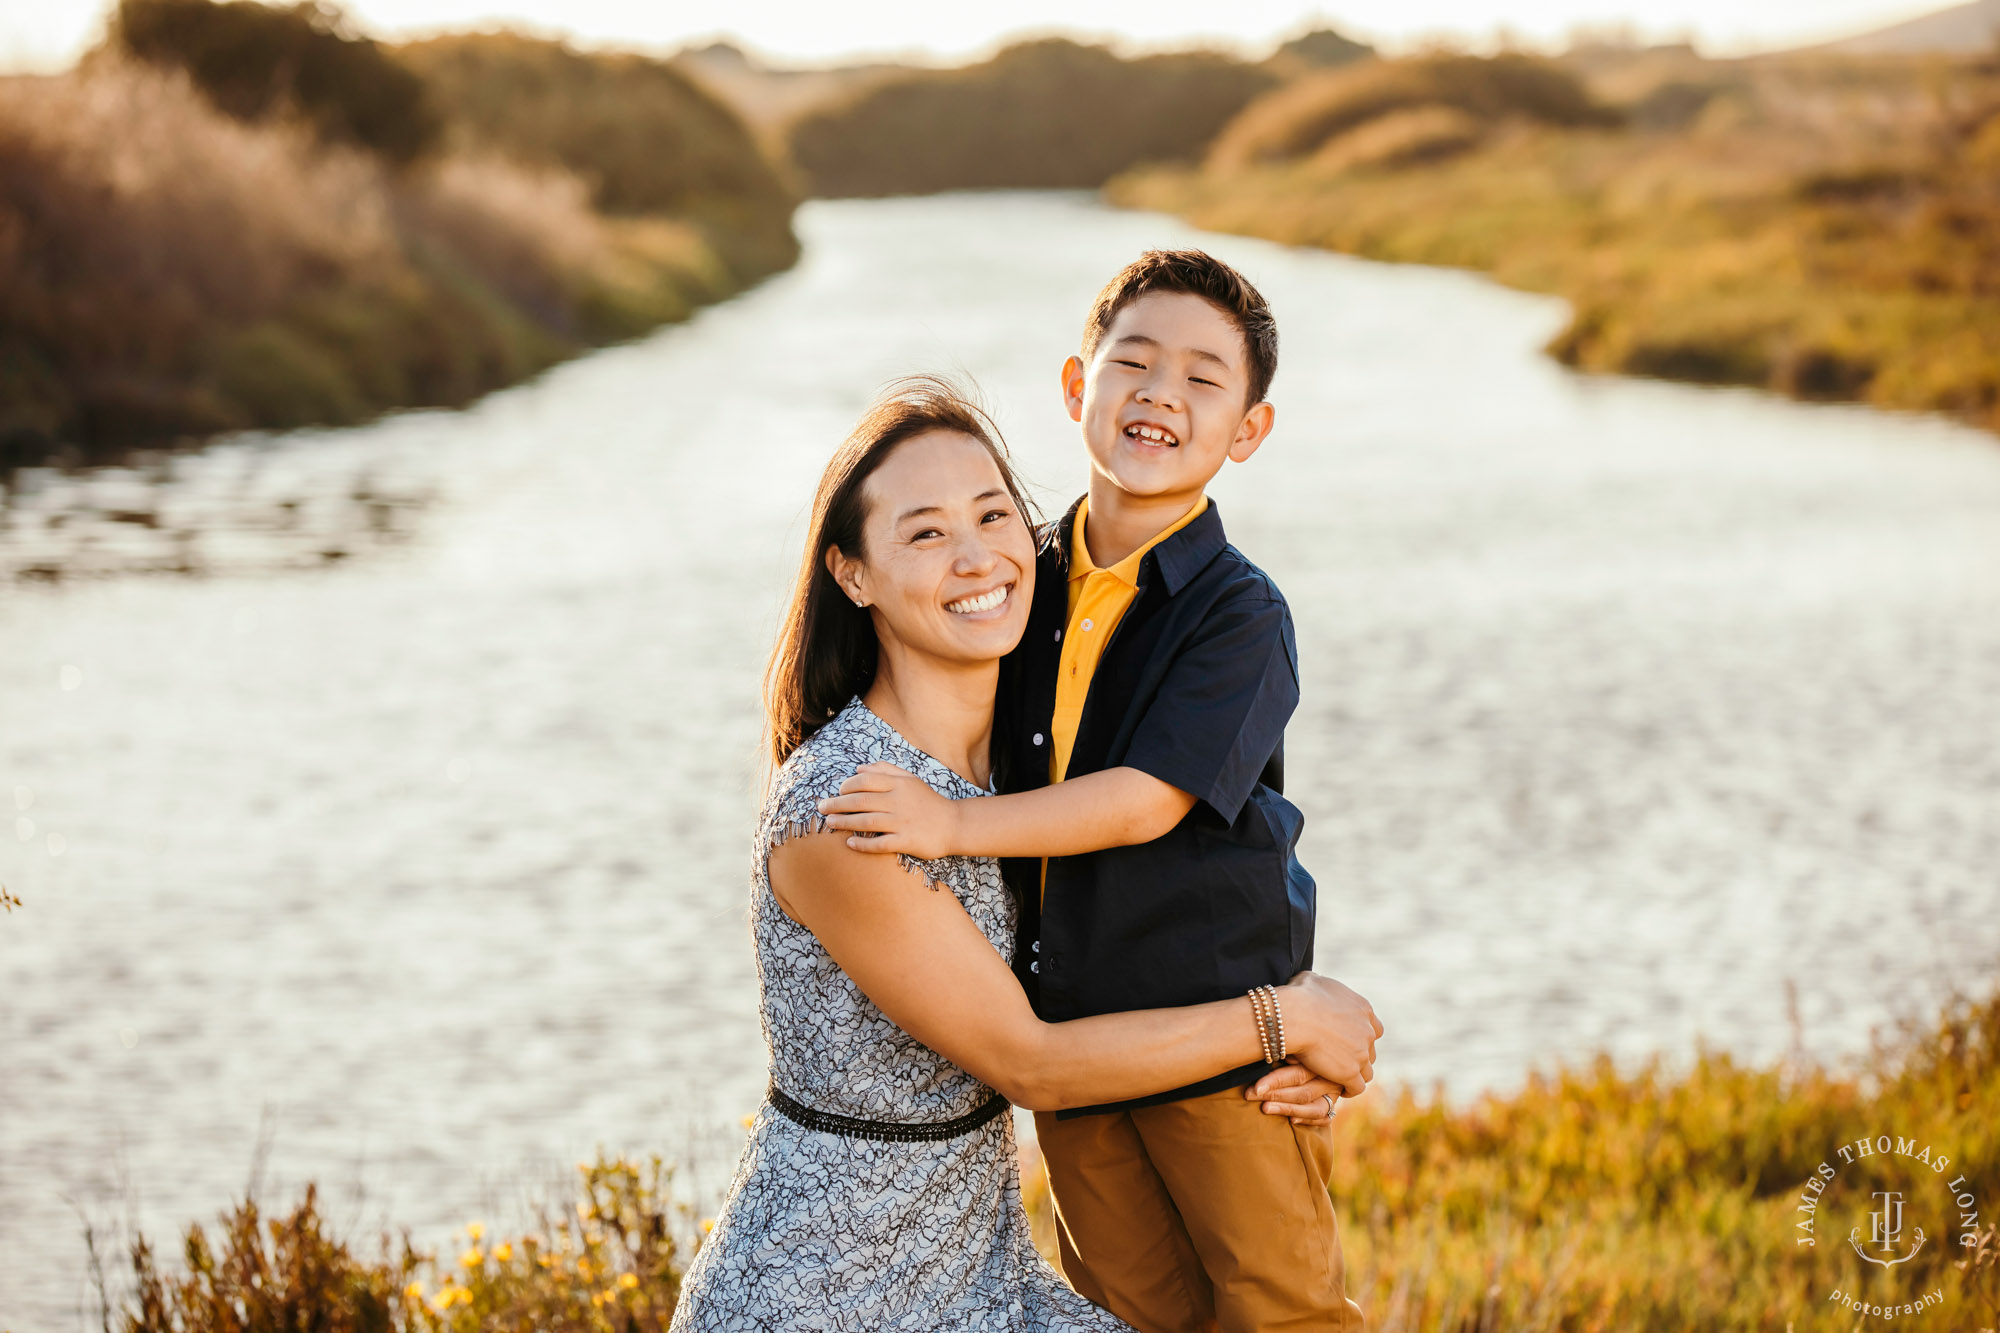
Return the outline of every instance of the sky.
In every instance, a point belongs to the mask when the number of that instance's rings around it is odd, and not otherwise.
[[[1281,38],[1325,22],[1391,50],[1441,33],[1485,43],[1504,27],[1530,44],[1558,44],[1574,26],[1632,22],[1638,34],[1649,39],[1693,38],[1707,55],[1728,55],[1831,39],[1947,7],[1953,0],[1642,0],[1514,0],[1506,4],[1466,0],[1344,0],[1337,6],[1288,0],[1022,0],[996,6],[919,0],[734,0],[726,7],[658,0],[349,0],[345,7],[378,36],[502,23],[575,38],[586,44],[664,49],[724,37],[779,63],[822,64],[878,54],[945,62],[977,57],[1017,34],[1065,31],[1144,48],[1216,41],[1260,56]],[[0,0],[0,67],[51,69],[68,64],[100,31],[106,7],[91,0]]]

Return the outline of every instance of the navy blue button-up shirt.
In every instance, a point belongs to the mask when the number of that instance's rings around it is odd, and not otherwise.
[[[1038,859],[1006,859],[1002,869],[1023,907],[1014,968],[1041,1016],[1048,1021],[1233,998],[1260,984],[1280,985],[1312,962],[1316,886],[1294,855],[1303,817],[1283,795],[1282,732],[1300,698],[1296,643],[1288,607],[1274,584],[1227,541],[1213,500],[1202,515],[1149,551],[1139,564],[1139,593],[1112,635],[1089,686],[1067,777],[1123,766],[1135,767],[1198,798],[1186,818],[1153,843],[1049,859],[1043,892]],[[1075,506],[1042,534],[1028,628],[1003,665],[995,718],[996,771],[1003,792],[1046,786]],[[1132,1102],[1063,1112],[1066,1116],[1176,1100],[1252,1082],[1270,1067],[1259,1062],[1187,1087]]]

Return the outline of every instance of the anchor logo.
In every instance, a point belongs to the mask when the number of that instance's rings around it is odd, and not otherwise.
[[[1895,1191],[1876,1191],[1873,1196],[1880,1206],[1871,1213],[1871,1233],[1869,1244],[1887,1253],[1893,1253],[1903,1228],[1903,1195]],[[1850,1232],[1850,1241],[1858,1255],[1866,1261],[1886,1267],[1892,1267],[1908,1261],[1921,1249],[1927,1239],[1921,1227],[1913,1229],[1914,1243],[1908,1253],[1893,1258],[1870,1255],[1863,1247],[1858,1226]]]

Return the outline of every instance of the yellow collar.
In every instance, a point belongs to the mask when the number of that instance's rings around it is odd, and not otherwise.
[[[1146,553],[1170,536],[1184,528],[1202,514],[1208,506],[1208,497],[1204,494],[1184,515],[1121,560],[1103,571],[1125,584],[1136,588],[1139,565]],[[1073,528],[1069,581],[1073,582],[1099,571],[1090,556],[1085,538],[1085,527],[1088,511],[1088,501],[1086,497],[1080,504]]]

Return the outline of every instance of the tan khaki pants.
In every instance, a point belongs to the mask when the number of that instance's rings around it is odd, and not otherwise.
[[[1329,1191],[1332,1127],[1300,1128],[1232,1090],[1136,1110],[1059,1120],[1051,1113],[1036,1114],[1037,1132],[1056,1204],[1061,1267],[1077,1291],[1145,1333],[1275,1333],[1279,1330],[1358,1332],[1363,1312],[1345,1295],[1343,1265]]]

